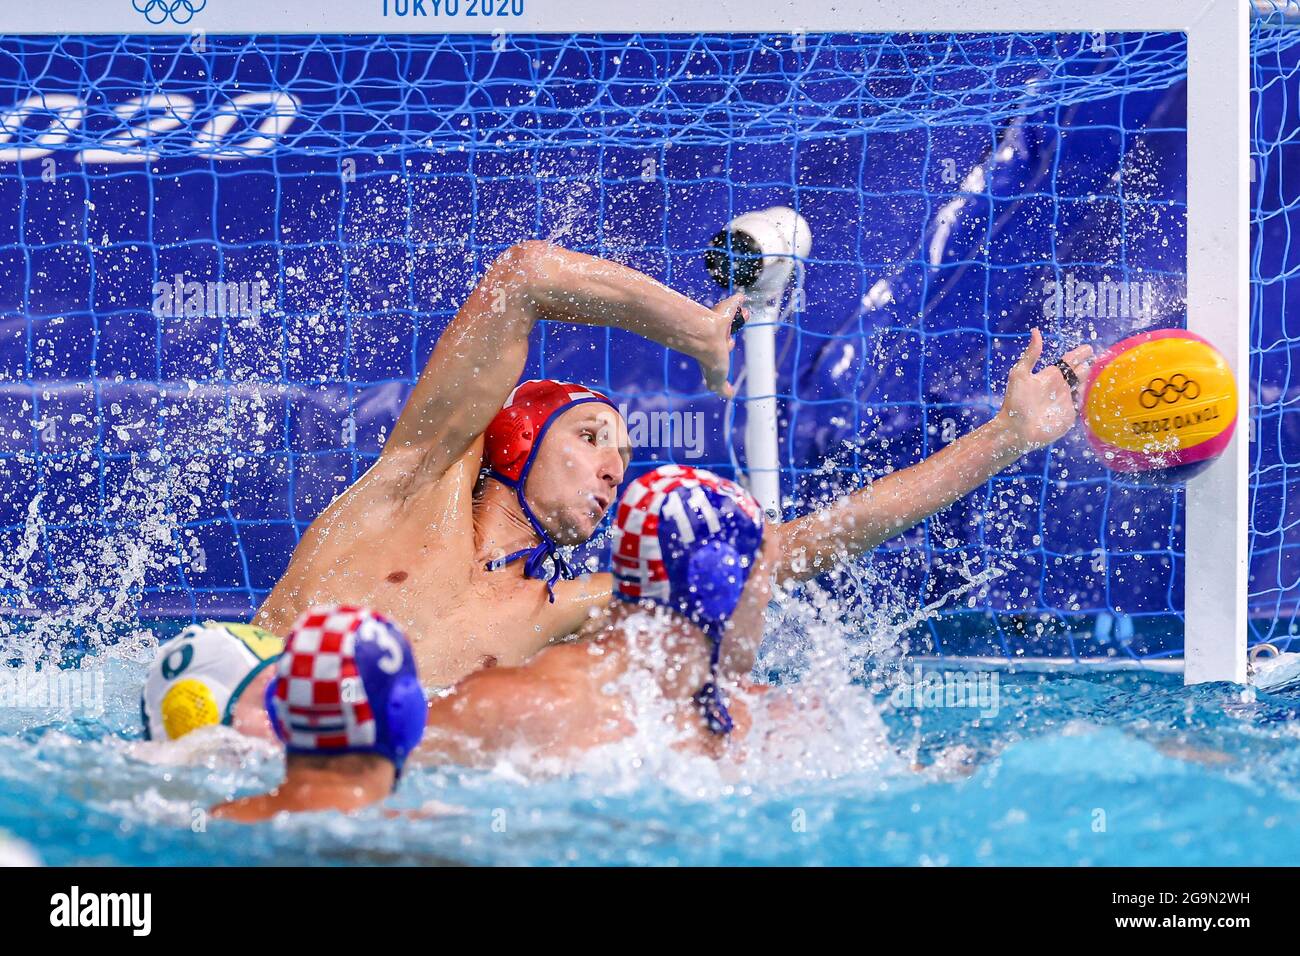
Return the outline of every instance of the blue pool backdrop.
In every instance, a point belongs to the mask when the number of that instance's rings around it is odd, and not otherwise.
[[[780,203],[800,210],[815,235],[802,293],[792,297],[778,335],[782,467],[788,514],[922,458],[990,418],[1032,326],[1044,329],[1049,359],[1083,341],[1100,347],[1145,324],[1182,325],[1185,278],[1186,42],[1180,34],[996,35],[6,37],[0,40],[0,204],[0,592],[12,619],[62,613],[89,639],[149,617],[250,616],[279,576],[304,528],[372,462],[437,338],[486,265],[513,242],[537,237],[626,263],[701,301],[722,295],[702,264],[710,240],[734,215]],[[943,653],[1164,655],[1180,651],[1184,566],[1181,489],[1139,487],[1111,479],[1077,430],[864,560],[856,593],[905,622],[917,612],[909,646]],[[1251,606],[1260,637],[1288,641],[1300,592],[1300,537],[1287,481],[1299,453],[1286,292],[1295,268],[1289,237],[1298,192],[1293,157],[1295,45],[1287,27],[1255,22]],[[729,474],[745,462],[743,400],[730,410],[704,390],[694,363],[622,332],[547,325],[536,337],[527,373],[592,382],[635,411],[702,412],[702,446],[639,447],[632,474],[674,459]],[[1147,306],[1123,315],[1062,315],[1048,307],[1053,282],[1133,282]],[[185,314],[155,284],[243,282],[242,314]],[[130,143],[131,129],[151,120],[151,134]]]

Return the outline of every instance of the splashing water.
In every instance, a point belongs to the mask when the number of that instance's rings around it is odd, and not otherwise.
[[[206,503],[223,502],[235,457],[216,466],[183,456],[184,448],[229,449],[235,430],[262,452],[282,391],[280,362],[331,355],[330,377],[342,377],[348,356],[334,348],[336,315],[392,308],[414,293],[429,309],[455,309],[470,289],[475,262],[471,206],[401,172],[370,182],[369,202],[347,207],[345,256],[297,240],[288,224],[316,218],[304,199],[276,237],[287,242],[282,305],[302,316],[281,336],[279,321],[232,323],[219,386],[187,386],[202,410],[179,416],[162,395],[147,410],[158,416],[156,441],[136,443],[124,471],[102,476],[93,438],[83,439],[56,474],[75,481],[80,470],[102,480],[93,535],[50,519],[59,488],[33,491],[19,531],[0,548],[0,587],[13,597],[0,624],[0,649],[23,668],[62,660],[103,676],[102,709],[0,705],[0,823],[48,863],[682,863],[1095,864],[1291,863],[1300,844],[1296,697],[1251,695],[1223,686],[1184,689],[1174,677],[1145,673],[1000,673],[996,711],[906,694],[914,651],[900,636],[958,602],[987,597],[1012,564],[1032,501],[1016,483],[993,490],[982,523],[993,545],[982,568],[963,555],[924,555],[958,580],[916,605],[898,578],[913,556],[901,555],[894,567],[863,563],[776,599],[755,673],[777,687],[754,704],[755,730],[738,760],[683,756],[656,695],[631,678],[624,685],[640,717],[633,736],[567,763],[508,753],[487,769],[410,767],[392,804],[414,815],[393,821],[375,810],[348,817],[312,814],[250,828],[207,820],[205,809],[224,798],[272,786],[283,772],[280,749],[214,727],[172,744],[140,741],[138,694],[148,657],[172,626],[138,619],[137,599],[146,582],[202,564],[201,546],[189,527]],[[609,257],[635,267],[648,257],[623,209],[608,209],[603,234],[588,220],[594,188],[581,167],[528,158],[528,173],[543,184],[543,196],[493,202],[477,242],[496,246],[541,234],[575,246],[602,241]],[[149,429],[109,409],[85,423],[129,444]],[[1154,189],[1158,171],[1140,144],[1127,159],[1126,190]],[[1149,203],[1149,219],[1128,224],[1142,235],[1161,236],[1160,209]],[[1180,308],[1181,289],[1159,289],[1158,316]],[[824,494],[848,490],[828,462]],[[436,253],[439,269],[419,264]]]
[[[410,766],[391,805],[407,813],[394,820],[373,809],[350,817],[313,814],[252,827],[207,820],[204,808],[231,796],[273,786],[283,769],[278,748],[213,727],[174,744],[139,741],[138,694],[145,665],[112,647],[85,656],[80,665],[107,675],[103,714],[0,708],[0,828],[15,834],[47,863],[681,863],[1094,864],[1282,863],[1300,847],[1297,696],[1271,696],[1218,685],[1185,689],[1171,674],[1000,673],[994,713],[894,693],[911,662],[892,645],[893,634],[840,592],[809,586],[774,603],[758,671],[778,686],[754,705],[755,728],[740,760],[682,756],[651,692],[628,685],[640,717],[635,735],[564,765],[510,753],[487,770]]]
[[[172,575],[204,573],[207,557],[195,528],[207,502],[220,501],[243,459],[218,450],[229,449],[236,430],[252,448],[268,430],[269,392],[255,385],[201,386],[191,383],[177,396],[162,388],[150,398],[149,411],[157,417],[155,445],[123,456],[122,468],[98,458],[98,434],[115,427],[116,405],[72,423],[86,427],[88,435],[67,439],[71,452],[45,463],[33,455],[16,455],[17,464],[43,470],[45,488],[34,488],[24,508],[21,527],[0,547],[0,589],[4,592],[0,622],[0,656],[30,666],[58,663],[77,652],[116,646],[118,653],[137,657],[150,654],[158,644],[151,630],[140,626],[139,607],[143,587]],[[209,454],[196,454],[193,449],[213,449]]]
[[[103,713],[0,706],[0,826],[25,843],[13,845],[52,864],[121,863],[851,863],[974,864],[1285,863],[1299,845],[1295,699],[1216,687],[1183,689],[1173,677],[1150,674],[1001,674],[996,714],[898,696],[912,661],[898,635],[997,580],[998,568],[964,569],[963,582],[914,612],[904,600],[873,603],[867,596],[890,586],[889,572],[869,564],[843,569],[829,587],[814,582],[775,600],[756,673],[777,686],[754,705],[755,729],[740,760],[682,756],[646,688],[628,685],[641,719],[633,736],[567,764],[510,753],[484,771],[411,766],[392,804],[413,814],[397,821],[371,810],[352,817],[309,815],[249,828],[207,820],[205,809],[224,798],[272,786],[283,770],[279,749],[216,727],[174,744],[140,742],[137,699],[152,641],[167,626],[138,622],[134,640],[92,643],[79,667],[106,675]],[[178,531],[166,508],[187,486],[184,476],[159,469],[120,496],[135,501],[138,527],[95,543],[81,581],[107,577],[120,583],[97,604],[89,589],[62,616],[36,616],[31,630],[55,646],[68,629],[130,618],[128,596],[147,568],[173,554]],[[9,582],[20,582],[41,537],[40,501],[33,499],[22,541],[4,566]]]

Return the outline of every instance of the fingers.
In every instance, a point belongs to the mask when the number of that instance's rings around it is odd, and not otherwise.
[[[1019,372],[1023,374],[1031,373],[1041,356],[1042,350],[1042,338],[1039,329],[1035,327],[1031,332],[1031,340],[1025,351],[1012,369],[1013,372]]]
[[[1073,365],[1064,359],[1060,359],[1055,362],[1053,367],[1058,370],[1072,393],[1076,395],[1080,380]],[[1039,374],[1046,375],[1050,374],[1050,369],[1045,369]]]
[[[1070,370],[1077,378],[1082,379],[1094,355],[1092,346],[1084,344],[1069,350],[1059,359],[1043,369],[1039,373],[1049,372],[1054,368],[1058,368],[1062,365],[1068,365]],[[1025,351],[1012,370],[1031,371],[1041,358],[1043,346],[1041,332],[1037,327],[1031,330],[1031,340]],[[1066,369],[1061,369],[1063,375]]]
[[[735,391],[733,385],[728,381],[729,367],[729,362],[727,367],[716,369],[703,368],[706,387],[722,398],[727,399],[734,397]]]
[[[1086,377],[1093,353],[1091,346],[1082,345],[1068,351],[1050,367],[1044,369],[1038,374],[1051,376],[1053,369],[1057,370],[1069,387],[1073,396],[1078,396],[1081,383]]]
[[[719,358],[716,353],[712,358],[701,358],[701,365],[704,371],[706,384],[709,389],[724,399],[732,399],[735,394],[734,387],[727,381],[730,370],[729,355],[734,351],[736,342],[735,335],[749,319],[749,308],[745,305],[746,297],[744,293],[736,293],[715,304],[711,310],[725,321],[722,327],[727,343],[726,351]]]
[[[1070,365],[1080,379],[1084,378],[1094,356],[1092,346],[1084,345],[1070,350],[1063,355],[1062,360]]]
[[[729,321],[728,335],[733,336],[740,331],[750,318],[750,311],[745,304],[745,297],[744,293],[738,293],[723,300],[712,308],[714,312],[726,317]]]
[[[737,310],[744,308],[745,300],[746,297],[744,293],[737,293],[722,300],[715,305],[712,310],[716,313],[722,314],[732,318]],[[745,308],[746,316],[748,318],[748,310]]]

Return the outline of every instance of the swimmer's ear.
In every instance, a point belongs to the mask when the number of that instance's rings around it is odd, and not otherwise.
[[[731,545],[721,541],[711,541],[694,551],[690,557],[687,570],[687,581],[699,612],[708,621],[719,621],[727,618],[734,612],[743,591],[745,580],[744,570],[741,566],[739,553]]]

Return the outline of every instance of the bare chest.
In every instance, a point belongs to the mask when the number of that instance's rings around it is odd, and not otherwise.
[[[483,667],[520,665],[547,644],[552,636],[547,627],[547,593],[541,582],[522,579],[514,568],[488,574],[467,570],[464,562],[457,567],[434,566],[389,569],[378,568],[366,592],[371,605],[385,608],[404,627],[413,644],[422,679],[427,685],[446,686]]]

